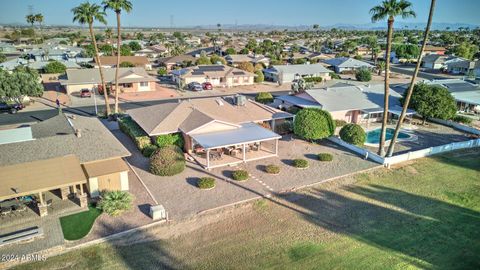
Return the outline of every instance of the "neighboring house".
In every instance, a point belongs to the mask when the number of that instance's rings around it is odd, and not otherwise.
[[[146,70],[150,70],[152,69],[152,65],[151,64],[148,60],[146,56],[121,56],[120,59],[120,64],[124,62],[128,62],[132,64],[136,67],[140,67],[146,69]],[[115,68],[117,63],[117,57],[115,56],[100,56],[99,59],[102,65],[102,67],[107,68]],[[98,68],[98,64],[94,58],[94,67]]]
[[[475,112],[480,113],[480,86],[472,81],[467,81],[459,79],[442,79],[429,81],[425,83],[439,85],[447,88],[456,101],[458,110],[468,112]]]
[[[29,61],[23,58],[18,57],[1,63],[0,64],[0,68],[11,71],[12,69],[13,71],[16,67],[21,66],[27,65],[29,62]]]
[[[16,47],[9,43],[0,43],[0,53],[5,54],[9,54],[17,52],[17,51]]]
[[[310,108],[308,107],[319,108],[328,111],[332,115],[333,119],[346,121],[348,123],[367,123],[381,121],[383,114],[383,108],[384,88],[383,84],[352,85],[346,84],[338,84],[327,88],[311,89],[293,96],[287,95],[277,97],[273,105],[285,109],[292,106],[303,108]],[[391,89],[389,99],[389,110],[390,116],[394,115],[398,116],[402,110],[400,102],[401,95]],[[408,110],[408,115],[413,115],[414,111]]]
[[[445,63],[447,72],[454,74],[462,74],[467,75],[469,72],[474,70],[476,65],[475,61],[473,61],[461,58],[458,58],[452,61],[449,61]]]
[[[128,173],[129,169],[123,158],[130,156],[130,152],[115,138],[97,118],[78,116],[67,116],[61,113],[49,119],[35,124],[11,129],[0,130],[0,201],[26,196],[36,195],[40,198],[37,206],[40,216],[47,215],[47,202],[43,199],[43,195],[48,192],[56,192],[61,199],[66,200],[73,195],[81,207],[87,207],[87,194],[93,197],[98,197],[103,190],[129,190]],[[56,208],[55,203],[50,206]]]
[[[172,71],[170,72],[173,76],[173,81],[177,83],[186,85],[192,82],[196,82],[200,83],[209,82],[214,86],[231,87],[233,86],[250,85],[254,84],[254,80],[255,74],[236,68],[224,65],[201,65]]]
[[[331,80],[330,75],[329,75],[331,71],[320,64],[303,64],[301,65],[276,65],[264,70],[263,71],[266,80],[282,83],[286,83],[291,82],[295,79],[302,77],[320,77],[324,80]]]
[[[364,56],[370,54],[371,50],[369,47],[363,46],[358,46],[356,49],[356,51],[357,55]]]
[[[216,49],[215,47],[202,47],[204,48],[199,48],[191,51],[185,54],[198,58],[203,54],[207,55],[207,56],[211,55],[215,53]],[[217,45],[218,47],[218,44]]]
[[[180,133],[185,140],[184,151],[188,153],[206,169],[235,164],[274,156],[278,155],[278,140],[282,137],[274,132],[287,119],[291,119],[293,115],[247,99],[243,96],[238,95],[234,97],[190,99],[177,103],[168,103],[128,110],[127,114],[153,139],[160,135]]]
[[[228,64],[234,66],[234,67],[238,66],[238,64],[245,62],[249,62],[255,65],[258,63],[260,63],[268,67],[270,62],[269,58],[262,55],[252,55],[236,54],[234,55],[229,55],[225,56],[225,58]]]
[[[175,67],[180,66],[180,67],[184,66],[189,63],[191,65],[195,63],[197,59],[196,57],[190,55],[184,54],[185,55],[181,55],[169,57],[159,58],[157,59],[157,63],[161,66],[165,67],[167,70],[171,70]]]
[[[131,92],[152,91],[156,90],[156,82],[159,80],[147,74],[144,68],[119,68],[119,86],[121,92]],[[65,78],[59,78],[60,83],[65,87],[67,94],[71,94],[85,88],[88,89],[97,89],[101,84],[100,73],[98,69],[67,69]],[[115,85],[115,73],[116,69],[112,68],[105,68],[103,72],[105,83],[113,88]]]
[[[444,55],[446,51],[446,48],[444,47],[435,46],[427,45],[423,53],[426,54],[435,54]]]
[[[474,75],[478,78],[480,78],[480,60],[477,60],[475,66],[474,71]]]
[[[40,70],[42,70],[46,65],[50,63],[50,61],[36,61],[34,62],[29,62],[27,66],[33,69]],[[73,61],[63,60],[56,60],[59,62],[65,65],[67,69],[80,69],[81,67],[79,64]]]
[[[168,52],[168,50],[162,45],[158,44],[156,45],[150,46],[135,52],[134,55],[137,56],[145,56],[149,58],[156,58],[161,56]]]
[[[361,68],[367,68],[371,69],[375,67],[374,66],[368,63],[358,60],[352,58],[342,57],[338,57],[340,58],[335,58],[324,60],[323,62],[330,66],[336,73],[341,73],[351,71],[355,71]]]
[[[447,60],[447,56],[436,54],[426,54],[422,59],[422,67],[428,69],[439,70],[445,67],[445,61]]]

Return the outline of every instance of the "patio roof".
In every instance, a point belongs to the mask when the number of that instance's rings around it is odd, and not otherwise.
[[[403,111],[403,107],[399,106],[395,106],[388,109],[389,112],[395,115],[401,115],[402,109]],[[407,109],[406,115],[412,115],[416,113],[415,111],[411,109]]]
[[[245,123],[247,124],[242,124],[240,128],[229,130],[205,133],[192,135],[192,137],[195,141],[206,149],[219,148],[233,145],[244,144],[262,141],[277,139],[281,138],[281,136],[254,123]]]
[[[78,158],[72,154],[67,156],[24,163],[2,167],[0,171],[0,200],[4,200],[59,188],[87,182],[85,174],[83,171]]]

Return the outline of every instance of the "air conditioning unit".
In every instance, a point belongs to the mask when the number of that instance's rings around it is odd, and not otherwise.
[[[236,95],[235,98],[235,104],[238,106],[245,106],[247,101],[247,98],[245,96],[241,95]]]

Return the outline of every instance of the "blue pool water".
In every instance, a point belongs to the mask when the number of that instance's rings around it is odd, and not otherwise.
[[[366,142],[372,144],[378,144],[380,140],[380,136],[381,128],[373,130],[367,132],[366,135],[367,135]],[[387,128],[386,131],[386,140],[391,140],[392,136],[393,138],[394,129],[392,128]],[[400,131],[398,137],[398,139],[404,139],[412,137],[408,134]]]

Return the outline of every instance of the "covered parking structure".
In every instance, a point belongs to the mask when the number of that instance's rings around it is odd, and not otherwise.
[[[277,156],[278,154],[278,141],[281,136],[254,123],[246,123],[237,128],[226,130],[204,133],[190,135],[193,141],[193,156],[204,168],[208,169],[237,164],[260,159]]]

